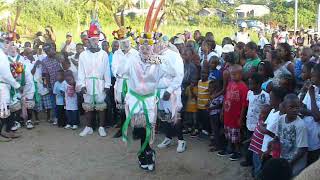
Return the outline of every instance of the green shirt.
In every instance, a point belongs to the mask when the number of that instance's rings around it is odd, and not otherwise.
[[[261,61],[259,57],[258,57],[254,59],[247,59],[247,60],[243,68],[243,72],[249,72],[252,67],[257,67],[259,65],[260,61]]]

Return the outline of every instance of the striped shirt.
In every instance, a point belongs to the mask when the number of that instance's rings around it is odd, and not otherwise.
[[[198,97],[197,101],[198,109],[202,110],[206,110],[207,108],[207,104],[208,106],[210,96],[209,93],[209,83],[210,81],[201,82],[203,81],[201,79],[198,83],[198,94],[197,99]]]
[[[264,137],[264,135],[261,131],[260,126],[263,122],[261,119],[258,123],[252,136],[249,148],[249,150],[259,155],[263,152],[261,150],[262,146]]]

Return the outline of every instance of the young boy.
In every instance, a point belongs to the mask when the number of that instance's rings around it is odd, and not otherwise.
[[[186,92],[187,100],[185,112],[185,118],[187,123],[190,123],[190,125],[187,130],[187,132],[192,132],[195,128],[196,123],[197,125],[197,110],[198,112],[197,105],[197,94],[198,92],[197,81],[193,80],[191,81],[191,85],[186,88]]]
[[[303,100],[303,103],[306,107],[307,111],[308,112],[304,114],[307,116],[303,118],[308,130],[308,141],[309,145],[308,150],[308,165],[309,165],[318,160],[320,155],[320,122],[319,124],[320,117],[319,119],[320,111],[319,112],[320,104],[320,91],[319,93],[320,87],[320,65],[318,64],[312,69],[311,78],[312,84],[309,88],[308,92],[305,96]]]
[[[65,106],[64,97],[64,77],[64,72],[63,70],[59,70],[57,76],[57,80],[54,85],[53,91],[53,95],[54,93],[56,99],[57,113],[58,121],[53,123],[55,125],[57,125],[58,123],[58,127],[64,127],[66,124],[64,114],[65,116],[64,104]]]
[[[207,106],[209,101],[209,87],[208,72],[208,68],[206,67],[202,69],[201,74],[201,80],[199,80],[198,85],[197,105],[198,109],[198,120],[200,121],[200,128],[202,128],[204,133],[208,133],[209,132],[205,130],[208,130],[209,126]],[[194,137],[198,135],[199,133],[199,129],[198,131],[199,125],[199,124],[197,124],[195,130],[191,133],[191,137]]]
[[[297,175],[306,167],[307,163],[308,136],[306,126],[303,120],[298,116],[300,111],[300,102],[298,96],[294,94],[289,94],[284,98],[284,103],[286,114],[281,116],[278,121],[276,137],[275,139],[279,141],[281,150],[280,157],[286,159],[290,164],[292,168],[293,172],[293,176]]]
[[[251,137],[257,125],[262,107],[268,104],[269,104],[270,98],[269,94],[260,88],[263,82],[263,76],[257,73],[253,73],[250,79],[249,80],[249,87],[250,91],[248,91],[247,97],[247,101],[249,102],[247,115],[246,122],[247,131],[246,135],[247,135],[246,139],[251,139]],[[252,152],[247,150],[246,155],[246,160],[240,164],[243,166],[247,166],[252,164]],[[246,147],[250,147],[249,146],[249,144],[246,144]]]
[[[270,106],[265,104],[265,105],[262,106],[261,109],[259,116],[259,120],[251,139],[251,141],[249,147],[249,151],[253,152],[252,153],[253,173],[252,173],[254,177],[257,177],[259,174],[261,170],[262,165],[261,156],[262,153],[261,150],[263,142],[264,134],[265,133],[263,128],[262,128],[265,121],[267,117],[270,112],[271,108]]]
[[[246,84],[242,80],[242,67],[239,65],[234,65],[230,67],[230,71],[231,81],[227,84],[226,92],[224,98],[225,98],[223,107],[224,125],[225,135],[229,145],[232,149],[232,154],[229,159],[233,161],[237,160],[241,157],[240,150],[240,131],[241,125],[245,116],[246,108],[247,110],[248,103],[246,99],[248,91]],[[218,156],[224,156],[228,155],[227,149],[222,151],[218,152]]]
[[[213,79],[217,80],[221,80],[222,78],[222,73],[221,71],[217,69],[217,67],[219,64],[219,58],[216,56],[212,56],[209,61],[209,69],[210,67],[209,76],[209,80],[213,80]]]
[[[217,95],[222,89],[223,88],[223,84],[222,80],[213,80],[209,82],[210,101],[208,107],[208,109],[210,117],[210,123],[212,131],[211,136],[211,142],[210,146],[212,146],[212,148],[208,151],[212,152],[220,150],[222,150],[224,145],[224,138],[220,136],[222,135],[221,131],[223,131],[223,125],[220,120],[221,111],[222,111],[223,102],[224,98],[222,94],[221,95]]]
[[[261,150],[265,159],[269,159],[271,155],[270,156],[270,152],[268,152],[268,148],[269,144],[273,139],[275,135],[276,131],[277,123],[280,116],[280,105],[284,98],[287,93],[287,91],[278,87],[274,87],[270,93],[270,104],[273,109],[270,112],[265,122],[264,123],[263,127],[259,127],[263,129],[264,129],[265,133]]]
[[[65,78],[63,90],[65,93],[65,105],[67,120],[67,124],[65,127],[65,129],[70,129],[75,130],[77,129],[80,122],[79,121],[78,103],[76,91],[76,83],[74,78],[72,74],[72,71],[69,70],[65,72]]]

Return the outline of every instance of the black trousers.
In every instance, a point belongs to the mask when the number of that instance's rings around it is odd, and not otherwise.
[[[14,126],[14,120],[15,122],[14,117],[15,117],[17,113],[11,113],[11,114],[8,118],[2,119],[1,118],[0,127],[0,134],[2,131],[3,127],[5,127],[5,131],[8,132],[10,132],[12,127]]]
[[[253,154],[251,150],[250,152],[248,149],[250,145],[250,141],[249,141],[245,143],[243,147],[244,149],[245,155],[245,159],[247,162],[252,164],[252,158]],[[246,139],[251,139],[252,135],[253,135],[254,131],[251,131],[247,130],[246,135]]]
[[[177,136],[178,140],[184,140],[182,130],[182,125],[181,121],[175,124],[166,122],[164,122],[165,130],[166,137],[172,139],[172,137]]]
[[[135,134],[132,134],[136,137],[140,139],[141,143],[141,148],[146,138],[146,129],[144,128],[134,128],[133,133]],[[147,144],[147,145],[143,153],[144,153],[151,150],[151,148],[149,144]]]
[[[207,110],[198,110],[198,115],[197,122],[200,124],[196,125],[196,128],[199,128],[205,130],[210,133],[211,133],[211,129],[209,121],[209,114]]]
[[[57,108],[57,113],[58,123],[58,127],[64,127],[66,125],[65,112],[64,105],[58,105],[56,106]]]
[[[222,150],[225,148],[226,144],[226,139],[225,139],[223,123],[220,120],[220,114],[218,114],[210,116],[210,120],[213,126],[212,133],[214,137],[213,142],[217,149]]]

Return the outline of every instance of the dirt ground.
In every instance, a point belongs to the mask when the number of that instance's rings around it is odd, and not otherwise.
[[[90,136],[86,137],[78,137],[80,130],[74,131],[55,127],[43,121],[39,126],[32,130],[21,129],[20,132],[23,136],[20,138],[7,143],[0,143],[0,180],[114,180],[177,180],[203,180],[207,179],[228,180],[242,180],[251,179],[249,169],[241,168],[238,162],[231,162],[226,158],[219,157],[214,153],[208,152],[208,141],[203,139],[186,137],[187,143],[187,151],[180,154],[176,153],[177,139],[174,144],[167,149],[161,150],[155,148],[157,155],[156,170],[153,172],[145,172],[138,167],[136,154],[139,147],[139,141],[132,141],[128,147],[121,142],[121,139],[113,139],[112,136],[116,130],[112,129],[108,129],[108,136],[104,138],[98,136],[97,132]],[[158,144],[162,139],[164,135],[158,135],[154,145]]]

